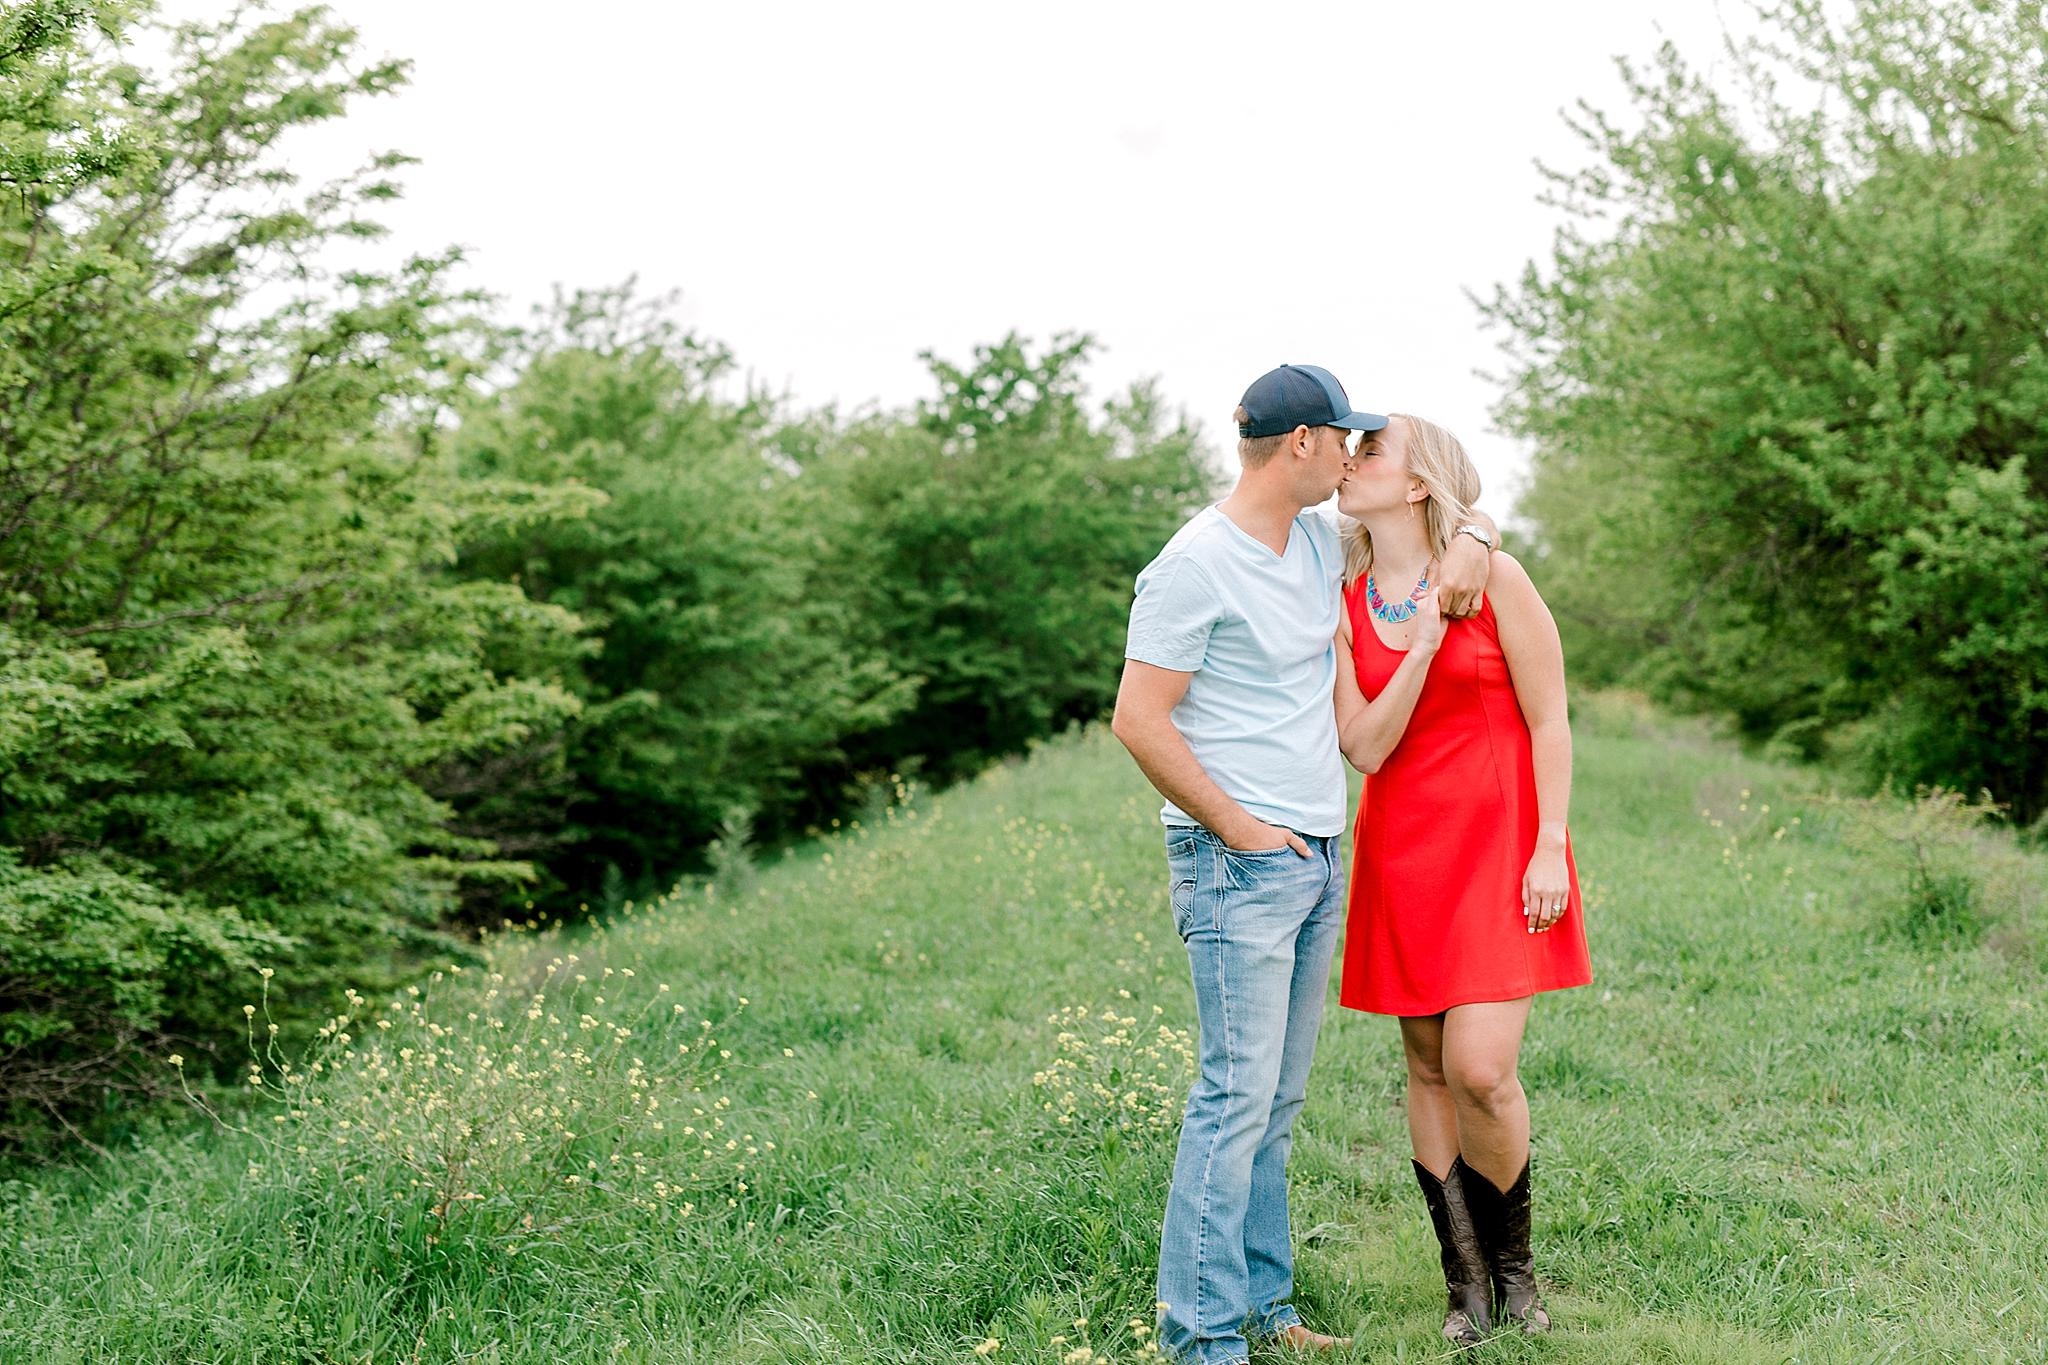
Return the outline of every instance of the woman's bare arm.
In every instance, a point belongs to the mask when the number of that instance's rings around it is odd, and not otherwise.
[[[1564,863],[1572,778],[1572,745],[1561,643],[1553,617],[1524,568],[1509,554],[1497,553],[1491,591],[1502,650],[1531,739],[1540,824],[1537,846],[1524,887],[1525,908],[1533,931],[1548,928],[1562,913],[1569,886]]]
[[[1377,698],[1367,702],[1358,686],[1353,658],[1351,626],[1348,617],[1341,619],[1336,639],[1338,663],[1334,698],[1341,752],[1354,767],[1368,775],[1376,772],[1400,741],[1409,722],[1431,662],[1443,639],[1444,627],[1435,589],[1417,604],[1417,631],[1412,645],[1390,681]]]

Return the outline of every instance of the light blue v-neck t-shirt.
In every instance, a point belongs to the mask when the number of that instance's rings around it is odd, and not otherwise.
[[[1293,519],[1284,555],[1259,542],[1212,505],[1190,519],[1137,578],[1125,657],[1194,676],[1170,717],[1197,759],[1221,788],[1260,820],[1310,835],[1337,835],[1344,829],[1347,792],[1337,740],[1332,694],[1338,662],[1333,640],[1340,619],[1342,555],[1336,522],[1313,508]],[[1160,814],[1167,825],[1198,824],[1169,800]]]

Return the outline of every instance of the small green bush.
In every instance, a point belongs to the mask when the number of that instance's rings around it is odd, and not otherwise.
[[[1993,937],[2001,949],[2031,953],[2041,949],[2036,937],[2043,892],[2019,843],[2000,821],[2005,809],[1983,795],[1973,800],[1946,788],[1925,788],[1908,803],[1889,796],[1831,801],[1839,839],[1887,874],[1891,891],[1886,929],[1916,945],[1931,948],[1970,945]]]

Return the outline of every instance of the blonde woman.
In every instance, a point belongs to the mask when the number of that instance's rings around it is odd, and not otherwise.
[[[1553,620],[1522,565],[1497,552],[1481,610],[1469,620],[1445,622],[1436,602],[1438,568],[1479,495],[1479,475],[1455,436],[1419,418],[1397,414],[1364,441],[1337,495],[1346,526],[1345,605],[1337,648],[1355,667],[1341,670],[1336,702],[1344,756],[1368,776],[1356,824],[1340,1004],[1399,1018],[1409,1072],[1408,1110],[1415,1169],[1437,1232],[1450,1301],[1443,1334],[1459,1344],[1477,1341],[1499,1320],[1538,1333],[1550,1325],[1536,1287],[1530,1243],[1529,1110],[1517,1073],[1519,1049],[1534,994],[1589,983],[1591,972],[1567,827],[1572,755],[1561,648]]]

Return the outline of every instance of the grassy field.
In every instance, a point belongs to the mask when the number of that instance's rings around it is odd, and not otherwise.
[[[1194,1022],[1184,956],[1167,919],[1155,801],[1123,753],[1099,730],[1067,739],[934,800],[914,796],[763,866],[730,858],[720,878],[593,924],[506,936],[476,965],[396,999],[343,1005],[312,1054],[264,1059],[219,1112],[91,1167],[0,1182],[0,1361],[836,1362],[1131,1360],[1144,1356],[1156,1238]],[[1479,1347],[1484,1359],[1625,1362],[2048,1360],[2048,1010],[2041,1004],[2043,864],[1933,811],[1825,800],[1810,775],[1770,765],[1615,698],[1582,709],[1574,825],[1598,980],[1538,1003],[1523,1066],[1534,1109],[1538,1261],[1558,1331]],[[1391,1022],[1331,1008],[1295,1153],[1299,1303],[1311,1323],[1357,1336],[1348,1361],[1446,1360],[1432,1238],[1407,1163],[1398,1041]],[[249,1032],[264,1055],[263,991],[282,982],[251,983]]]

